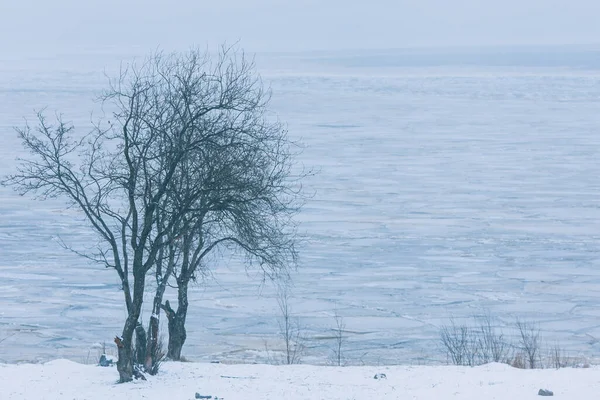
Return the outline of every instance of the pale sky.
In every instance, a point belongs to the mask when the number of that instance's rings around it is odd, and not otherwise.
[[[77,46],[92,47],[98,46],[186,48],[192,45],[213,46],[226,40],[230,42],[240,40],[241,46],[250,51],[281,51],[423,47],[553,44],[600,44],[600,0],[330,0],[58,0],[0,0],[0,51],[26,51],[61,49]]]

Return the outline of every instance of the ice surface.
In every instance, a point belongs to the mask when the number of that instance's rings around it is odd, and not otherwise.
[[[264,79],[273,88],[273,109],[288,125],[291,136],[302,140],[307,147],[299,159],[308,167],[317,167],[321,172],[305,182],[307,190],[315,193],[299,217],[307,241],[295,281],[293,305],[310,339],[309,360],[325,363],[331,343],[323,339],[334,325],[334,310],[344,317],[349,332],[347,358],[353,362],[392,363],[441,357],[436,347],[439,325],[452,315],[460,318],[487,310],[508,325],[517,317],[538,322],[548,342],[560,341],[569,352],[598,356],[600,281],[600,164],[598,160],[600,148],[600,65],[593,64],[594,53],[578,57],[573,65],[537,62],[476,63],[473,56],[463,65],[454,58],[411,59],[409,54],[327,55],[258,55],[257,62]],[[0,338],[8,337],[0,346],[0,360],[13,361],[67,357],[81,362],[95,342],[109,341],[120,332],[125,313],[115,273],[90,264],[61,248],[59,238],[81,250],[95,240],[74,210],[64,210],[60,201],[37,202],[0,187]],[[264,360],[264,345],[277,346],[277,306],[271,286],[261,284],[253,270],[247,275],[238,259],[227,257],[213,264],[212,275],[193,288],[185,353],[193,359]],[[14,59],[0,62],[0,174],[9,173],[22,151],[12,127],[34,117],[33,110],[48,106],[50,115],[57,109],[83,130],[87,129],[91,110],[100,111],[93,99],[105,86],[104,72],[116,69],[123,52],[64,55],[48,59]],[[146,323],[152,314],[149,308],[142,317]],[[176,300],[172,291],[165,298]]]

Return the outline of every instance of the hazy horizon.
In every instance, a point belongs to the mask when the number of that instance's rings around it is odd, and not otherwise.
[[[600,11],[600,3],[587,0],[529,0],[525,2],[513,0],[489,4],[476,0],[457,0],[451,3],[441,0],[377,0],[370,2],[331,0],[325,3],[314,0],[301,0],[291,3],[280,0],[235,1],[210,3],[182,0],[168,4],[157,0],[133,0],[124,4],[116,0],[79,2],[74,0],[59,0],[49,3],[38,0],[26,0],[16,3],[0,4],[0,48],[5,53],[49,51],[86,47],[90,48],[113,47],[146,49],[159,47],[173,49],[195,45],[212,47],[224,42],[239,42],[250,52],[312,51],[327,50],[471,47],[549,45],[587,45],[600,44],[600,27],[595,20]]]

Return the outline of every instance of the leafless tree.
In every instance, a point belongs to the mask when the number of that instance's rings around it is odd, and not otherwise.
[[[178,237],[176,233],[181,225],[181,222],[170,227],[170,229],[161,240],[162,241],[155,264],[154,275],[156,287],[152,304],[152,312],[148,326],[147,342],[143,344],[147,347],[146,358],[144,361],[144,369],[152,374],[157,373],[164,357],[163,347],[160,337],[160,326],[159,322],[161,309],[163,308],[162,302],[165,291],[178,261],[177,254],[174,250],[176,244],[174,238]],[[158,230],[162,230],[167,224],[170,213],[165,211],[169,209],[169,201],[166,197],[155,220]]]
[[[254,65],[244,57],[224,52],[212,72],[195,84],[204,90],[203,98],[209,106],[214,104],[215,111],[201,120],[202,133],[214,137],[210,143],[189,153],[169,191],[170,207],[175,209],[188,208],[187,212],[169,239],[170,259],[176,259],[173,272],[178,291],[176,310],[167,302],[161,306],[168,317],[169,331],[168,358],[179,361],[186,336],[185,323],[189,305],[188,296],[189,285],[207,265],[206,259],[218,249],[227,249],[244,255],[248,269],[255,266],[270,278],[284,276],[296,263],[296,226],[292,219],[301,206],[302,200],[300,181],[306,173],[293,169],[293,159],[299,146],[289,140],[282,124],[267,116],[270,97],[254,70]]]
[[[141,75],[135,74],[127,87],[117,87],[105,97],[115,102],[114,123],[106,129],[98,125],[87,135],[76,137],[74,127],[58,116],[56,125],[51,125],[42,113],[38,113],[38,125],[33,129],[29,125],[17,130],[30,157],[20,161],[17,173],[9,177],[5,183],[14,184],[22,194],[35,192],[42,198],[65,197],[71,206],[80,210],[99,237],[98,252],[84,256],[102,263],[116,271],[120,279],[128,315],[121,336],[115,338],[119,354],[118,369],[122,383],[131,380],[134,372],[133,365],[132,342],[142,306],[146,274],[152,267],[158,247],[153,244],[165,232],[157,232],[153,227],[156,204],[164,196],[178,160],[160,156],[163,151],[175,152],[177,147],[186,147],[179,141],[186,141],[184,137],[167,138],[150,126],[158,121],[145,120],[148,95],[155,87]]]
[[[282,232],[290,213],[272,213],[275,223],[261,226],[256,221],[287,202],[285,195],[294,194],[294,183],[289,183],[290,162],[285,132],[278,123],[268,123],[266,116],[267,97],[249,62],[224,47],[214,63],[206,52],[195,50],[181,54],[154,54],[141,63],[125,66],[100,99],[111,113],[110,121],[99,121],[88,134],[81,135],[58,114],[56,124],[49,123],[43,113],[38,113],[36,127],[27,126],[16,130],[30,156],[20,160],[16,172],[2,183],[14,185],[21,194],[36,193],[40,198],[61,197],[68,201],[68,205],[81,211],[98,237],[97,252],[83,252],[79,254],[115,270],[120,279],[128,314],[121,335],[115,338],[119,357],[117,367],[121,382],[131,381],[134,373],[133,337],[141,312],[147,274],[154,268],[158,286],[153,307],[148,345],[156,346],[158,320],[164,288],[174,264],[169,257],[175,257],[180,246],[178,230],[185,234],[195,232],[194,240],[202,245],[179,253],[182,258],[196,254],[196,260],[221,243],[230,242],[254,251],[260,263],[271,261],[268,257],[260,257],[263,243],[270,241],[269,235]],[[178,282],[187,284],[197,268],[186,268],[179,266]],[[211,230],[201,230],[203,237],[197,234],[199,226],[218,218],[224,222]],[[229,234],[218,236],[216,232],[226,226],[242,234],[237,237]],[[289,257],[274,257],[270,268],[282,267]],[[246,179],[231,179],[222,184],[221,179],[239,176],[239,169],[247,169]],[[179,307],[186,307],[187,293],[180,297]],[[270,177],[277,177],[268,185],[260,185]],[[285,255],[296,256],[292,245]],[[258,238],[254,241],[242,241],[239,237]],[[272,192],[260,192],[266,187],[273,187]],[[206,197],[211,190],[219,196]],[[237,181],[249,185],[235,187]],[[281,197],[272,197],[271,193],[282,193]],[[249,160],[252,156],[256,161],[253,165]],[[254,175],[260,168],[265,172]]]

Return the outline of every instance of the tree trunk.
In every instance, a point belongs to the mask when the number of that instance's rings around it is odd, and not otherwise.
[[[158,287],[154,297],[153,309],[149,324],[148,333],[148,343],[146,359],[144,363],[144,369],[152,375],[158,372],[155,367],[164,354],[160,354],[161,350],[159,344],[159,322],[162,298],[164,293],[165,288],[164,285]]]
[[[138,322],[135,331],[136,342],[135,345],[135,363],[142,366],[145,362],[147,353],[148,343],[146,332],[142,324]]]
[[[172,360],[177,361],[181,361],[181,356],[182,348],[185,342],[187,336],[185,326],[185,316],[179,315],[179,307],[178,311],[173,318],[170,318],[168,322],[169,334],[168,353],[168,357]]]
[[[158,314],[155,314],[154,311],[149,323],[148,336],[148,342],[147,353],[146,358],[144,362],[144,369],[152,375],[154,375],[154,370],[153,366],[160,360],[157,359],[158,351],[158,342],[159,320]]]
[[[175,253],[172,247],[170,247],[169,257],[167,267],[164,275],[162,272],[162,263],[164,252],[162,248],[156,268],[157,286],[154,298],[151,318],[149,323],[148,334],[148,350],[146,360],[144,364],[145,370],[154,376],[158,371],[158,364],[164,356],[163,350],[159,341],[159,331],[160,315],[164,293],[169,279],[175,266]]]
[[[114,339],[118,349],[118,354],[117,369],[119,373],[119,382],[122,383],[132,381],[133,377],[133,357],[133,349],[132,340],[137,320],[133,315],[129,315],[126,321],[121,338],[117,337]]]
[[[123,330],[121,338],[114,338],[118,349],[118,354],[117,369],[119,373],[119,382],[122,383],[132,381],[134,374],[134,362],[133,339],[133,335],[137,326],[143,302],[143,297],[145,282],[145,271],[141,268],[142,262],[134,259],[134,281],[132,306],[129,311]],[[135,260],[139,266],[136,272],[135,264]],[[140,258],[138,254],[136,258]]]
[[[178,298],[179,304],[176,312],[172,309],[167,301],[164,307],[168,320],[168,328],[169,334],[168,351],[167,355],[169,359],[176,361],[181,361],[181,351],[187,337],[185,326],[186,316],[187,318],[188,301],[187,294],[188,282],[179,282],[178,284]]]

